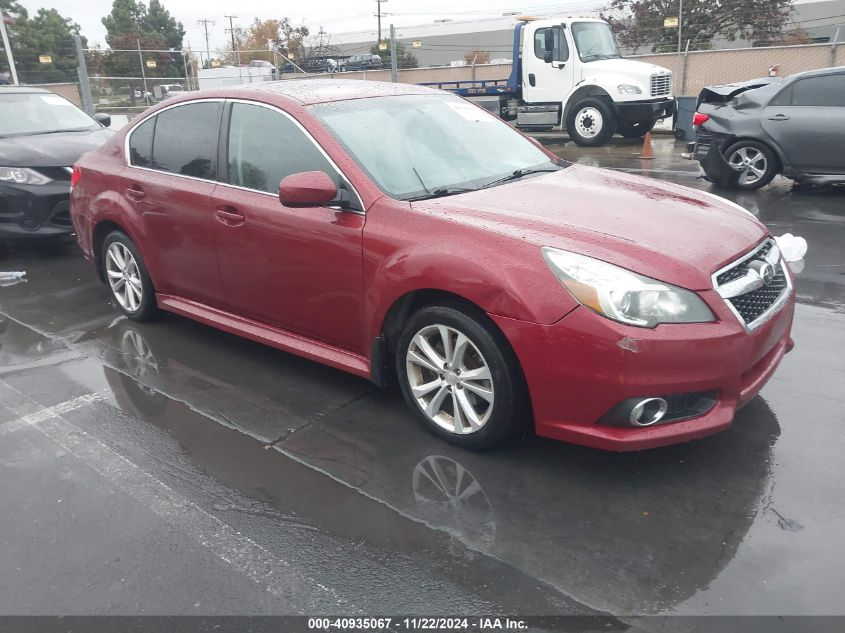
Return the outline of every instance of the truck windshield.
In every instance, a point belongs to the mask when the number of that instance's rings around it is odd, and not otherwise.
[[[562,163],[553,159],[514,129],[488,112],[456,96],[435,94],[379,97],[341,101],[310,106],[311,113],[315,115],[384,192],[397,199],[436,197],[479,189],[543,171],[557,171]]]
[[[621,56],[609,25],[603,22],[577,22],[572,24],[571,30],[581,61],[588,62],[603,59],[619,58]]]

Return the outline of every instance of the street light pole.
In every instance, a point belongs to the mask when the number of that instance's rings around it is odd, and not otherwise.
[[[10,44],[6,27],[6,14],[0,8],[0,36],[2,36],[3,43],[9,64],[12,80],[14,85],[19,85],[18,77],[15,63]]]

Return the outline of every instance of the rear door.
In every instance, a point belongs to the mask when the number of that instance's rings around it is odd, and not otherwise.
[[[145,233],[143,256],[155,258],[155,269],[159,272],[157,280],[157,292],[186,298],[214,306],[221,306],[225,300],[214,247],[213,218],[211,195],[216,186],[218,142],[223,105],[222,100],[205,100],[180,104],[163,110],[133,130],[129,138],[129,166],[123,173],[122,194],[141,215]]]
[[[815,174],[845,174],[845,111],[845,72],[805,78],[793,82],[778,94],[764,110],[762,125],[766,132],[778,143],[790,163],[803,172]]]
[[[255,103],[231,101],[224,116],[229,127],[221,153],[224,184],[219,185],[213,197],[216,219],[214,223],[219,263],[230,311],[267,324],[302,334],[360,353],[366,352],[361,346],[363,327],[363,277],[362,244],[364,217],[362,210],[348,211],[330,207],[285,208],[278,199],[279,182],[290,174],[311,171],[324,171],[340,186],[346,186],[343,177],[308,133],[289,115],[276,108]]]

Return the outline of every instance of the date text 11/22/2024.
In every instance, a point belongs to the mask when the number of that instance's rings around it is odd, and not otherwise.
[[[398,618],[376,617],[339,617],[335,618],[308,618],[308,630],[356,630],[373,631],[408,630],[461,631],[502,630],[526,630],[530,627],[521,619],[502,617],[480,617],[476,618],[456,617],[410,617]]]

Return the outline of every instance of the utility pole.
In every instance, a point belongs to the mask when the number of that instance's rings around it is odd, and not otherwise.
[[[681,55],[682,41],[683,14],[683,0],[679,0],[679,6],[678,29],[678,54]]]
[[[377,14],[375,14],[378,20],[378,42],[381,43],[382,39],[382,33],[381,18],[387,14],[383,14],[381,10],[381,5],[389,0],[375,0],[377,4]]]
[[[208,26],[210,23],[213,27],[216,21],[207,19],[201,19],[197,21],[197,25],[202,25],[204,29],[206,46],[207,63],[208,63],[210,68],[210,52],[209,37]]]
[[[231,42],[232,46],[233,54],[234,65],[238,65],[238,54],[236,46],[235,37],[235,30],[233,26],[233,19],[237,19],[238,15],[225,15],[224,17],[228,19],[230,25],[229,30],[231,37]]]
[[[7,15],[0,8],[0,35],[2,39],[9,65],[12,79],[14,85],[19,85],[19,83],[15,64],[6,28]],[[8,17],[10,23],[14,23],[11,17]]]

